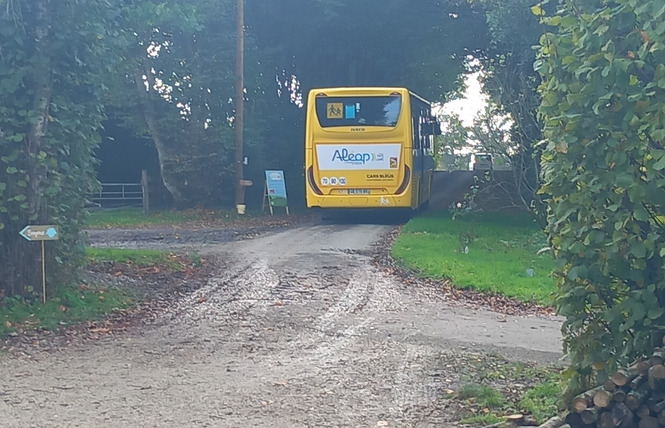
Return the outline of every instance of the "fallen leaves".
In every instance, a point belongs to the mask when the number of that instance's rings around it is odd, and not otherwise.
[[[159,266],[149,266],[142,269],[143,272],[149,274],[156,274],[161,272],[162,270],[163,269]]]

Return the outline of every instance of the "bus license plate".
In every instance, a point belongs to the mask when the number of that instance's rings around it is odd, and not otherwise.
[[[348,192],[348,194],[353,195],[366,195],[370,194],[370,190],[368,189],[349,189]]]

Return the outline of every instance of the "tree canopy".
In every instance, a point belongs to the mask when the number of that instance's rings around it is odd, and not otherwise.
[[[540,185],[540,151],[538,143],[541,139],[541,124],[537,116],[537,108],[540,103],[540,97],[536,90],[541,79],[533,68],[537,44],[545,29],[539,17],[533,14],[531,10],[534,0],[473,0],[472,2],[482,8],[489,38],[487,45],[474,54],[484,91],[490,96],[489,108],[481,112],[472,126],[461,127],[453,124],[453,129],[461,130],[475,140],[481,149],[511,160],[512,182],[516,189],[514,203],[531,211],[541,224],[545,224],[545,208],[538,193]],[[507,125],[510,123],[508,131],[505,127],[498,128],[498,124]],[[554,9],[553,5],[542,5],[546,9]]]
[[[0,0],[0,245],[0,288],[6,294],[29,294],[37,275],[34,265],[39,256],[38,249],[17,234],[26,224],[54,224],[60,226],[63,239],[49,249],[48,260],[53,278],[61,280],[78,265],[82,249],[79,238],[86,200],[96,187],[94,154],[104,122],[153,143],[159,156],[160,177],[178,206],[217,205],[230,202],[234,187],[235,65],[235,0],[175,1],[109,0],[105,1]],[[269,2],[245,1],[245,147],[251,159],[246,172],[259,183],[264,168],[284,168],[298,191],[302,186],[303,93],[312,87],[334,85],[383,85],[406,86],[436,102],[456,86],[467,55],[486,43],[484,25],[473,5],[466,2],[427,0],[416,6],[405,0],[355,2],[351,0],[280,0]]]
[[[481,10],[466,2],[429,0],[419,2],[417,6],[405,0],[370,0],[361,2],[350,0],[324,1],[317,2],[299,0],[295,1],[276,1],[274,8],[259,2],[248,1],[248,20],[251,25],[250,29],[262,43],[278,49],[271,64],[279,70],[283,69],[297,76],[303,88],[334,86],[406,86],[432,101],[441,101],[448,93],[456,88],[464,68],[466,57],[485,45],[487,41]]]
[[[427,0],[415,8],[405,0],[355,2],[350,0],[328,1],[283,0],[266,3],[249,0],[245,7],[245,59],[246,113],[245,140],[251,159],[248,173],[259,173],[267,160],[273,164],[277,158],[286,164],[281,169],[294,169],[286,175],[300,177],[302,151],[299,144],[302,139],[302,95],[313,87],[345,85],[406,86],[436,102],[457,86],[467,56],[485,43],[483,22],[473,6],[463,2]],[[112,119],[121,120],[137,134],[145,133],[151,137],[159,153],[162,179],[179,206],[226,203],[233,188],[233,153],[235,146],[232,129],[235,109],[235,29],[234,2],[227,1],[183,2],[167,6],[162,2],[126,2],[127,29],[136,36],[130,43],[115,85]]]

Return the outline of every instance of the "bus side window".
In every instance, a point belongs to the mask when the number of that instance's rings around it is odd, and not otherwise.
[[[419,148],[426,150],[430,148],[428,142],[429,138],[428,136],[428,132],[426,132],[427,122],[427,112],[420,111],[418,117],[419,127]]]
[[[430,112],[425,110],[421,112],[420,121],[421,125],[421,129],[422,147],[426,150],[428,155],[431,155],[433,152],[434,135],[441,135],[440,124],[433,115],[431,116]]]
[[[422,145],[426,152],[428,151],[430,147],[429,143],[430,139],[429,135],[430,133],[428,130],[430,126],[428,122],[428,112],[426,111],[421,111],[421,120],[424,125],[423,131],[427,130],[427,132],[421,132],[421,137],[423,141]]]
[[[413,119],[413,141],[414,149],[421,149],[422,146],[421,141],[421,128],[420,117],[418,116],[414,116]]]

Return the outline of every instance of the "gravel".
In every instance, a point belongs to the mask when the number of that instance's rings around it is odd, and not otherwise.
[[[118,266],[98,266],[89,273],[86,281],[136,289],[150,298],[145,304],[96,323],[91,323],[57,332],[9,338],[0,357],[0,408],[7,427],[91,426],[340,427],[453,427],[466,410],[454,394],[464,382],[493,365],[508,367],[515,361],[546,367],[560,359],[559,320],[550,310],[456,290],[443,283],[421,281],[393,264],[386,251],[397,227],[390,225],[321,224],[310,220],[266,228],[257,227],[249,234],[210,230],[206,232],[156,229],[95,231],[90,234],[92,245],[170,249],[201,254],[204,268],[191,276],[123,270],[116,276]]]

